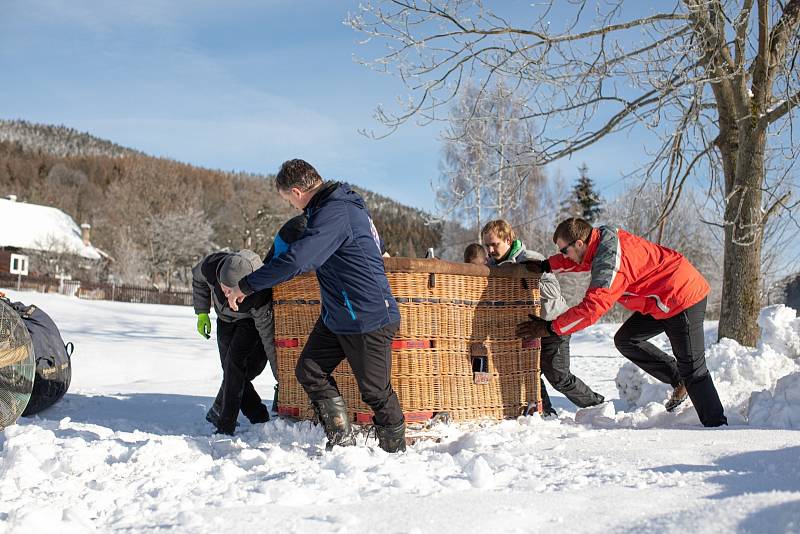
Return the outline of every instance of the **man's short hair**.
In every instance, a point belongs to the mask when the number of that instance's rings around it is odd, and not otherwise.
[[[589,222],[581,218],[574,217],[565,220],[558,224],[553,235],[553,241],[555,244],[559,238],[564,242],[571,243],[577,240],[588,241],[590,235],[593,227]]]
[[[293,159],[284,162],[281,167],[275,178],[276,186],[280,191],[288,191],[294,188],[297,188],[304,192],[308,191],[320,183],[322,179],[314,167],[307,162],[301,159]]]
[[[485,260],[488,256],[486,251],[482,245],[478,243],[473,243],[468,245],[465,249],[464,254],[464,263],[471,263],[475,259],[480,257]]]
[[[516,238],[515,232],[509,223],[506,220],[500,219],[488,221],[481,231],[481,236],[484,236],[490,233],[494,233],[498,238],[504,241],[507,240],[512,243]]]

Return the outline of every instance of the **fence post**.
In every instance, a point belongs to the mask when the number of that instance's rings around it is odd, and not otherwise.
[[[112,282],[112,290],[111,301],[114,301],[115,299],[115,282]]]

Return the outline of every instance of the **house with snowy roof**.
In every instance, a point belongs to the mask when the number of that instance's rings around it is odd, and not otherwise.
[[[90,238],[91,225],[83,224],[79,227],[70,216],[57,208],[18,201],[15,195],[10,195],[5,198],[0,198],[0,273],[10,272],[12,256],[26,255],[30,257],[29,274],[55,274],[76,275],[78,270],[90,270],[101,268],[111,259],[107,254],[91,245]]]

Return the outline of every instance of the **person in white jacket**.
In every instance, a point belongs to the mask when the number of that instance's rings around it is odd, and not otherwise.
[[[579,407],[595,406],[604,402],[604,397],[592,390],[581,380],[571,373],[570,368],[569,335],[551,335],[541,338],[541,364],[542,374],[554,388]],[[526,249],[522,241],[518,240],[512,227],[507,221],[500,219],[488,222],[482,229],[482,238],[488,254],[490,265],[500,265],[508,263],[521,263],[544,260],[544,256],[538,252]],[[562,295],[559,282],[552,273],[544,273],[541,277],[539,287],[541,298],[541,319],[553,320],[569,308]],[[556,415],[543,382],[541,389],[544,415]]]

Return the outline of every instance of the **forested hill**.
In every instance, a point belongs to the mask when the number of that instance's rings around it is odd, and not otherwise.
[[[265,254],[279,225],[296,213],[274,191],[273,177],[208,169],[144,154],[66,127],[33,124],[22,121],[0,121],[0,196],[15,195],[21,201],[58,207],[73,217],[78,224],[87,222],[92,225],[92,243],[116,258],[111,271],[118,279],[159,282],[165,279],[186,281],[188,270],[197,258],[209,251],[225,247],[236,249],[246,247]],[[422,256],[428,247],[438,247],[441,239],[438,227],[427,225],[428,214],[359,188],[363,193],[388,251],[393,255]]]
[[[142,155],[141,152],[121,146],[109,141],[63,126],[43,125],[20,120],[0,120],[0,141],[9,141],[18,145],[21,149],[31,151],[40,151],[55,156],[107,156]]]

